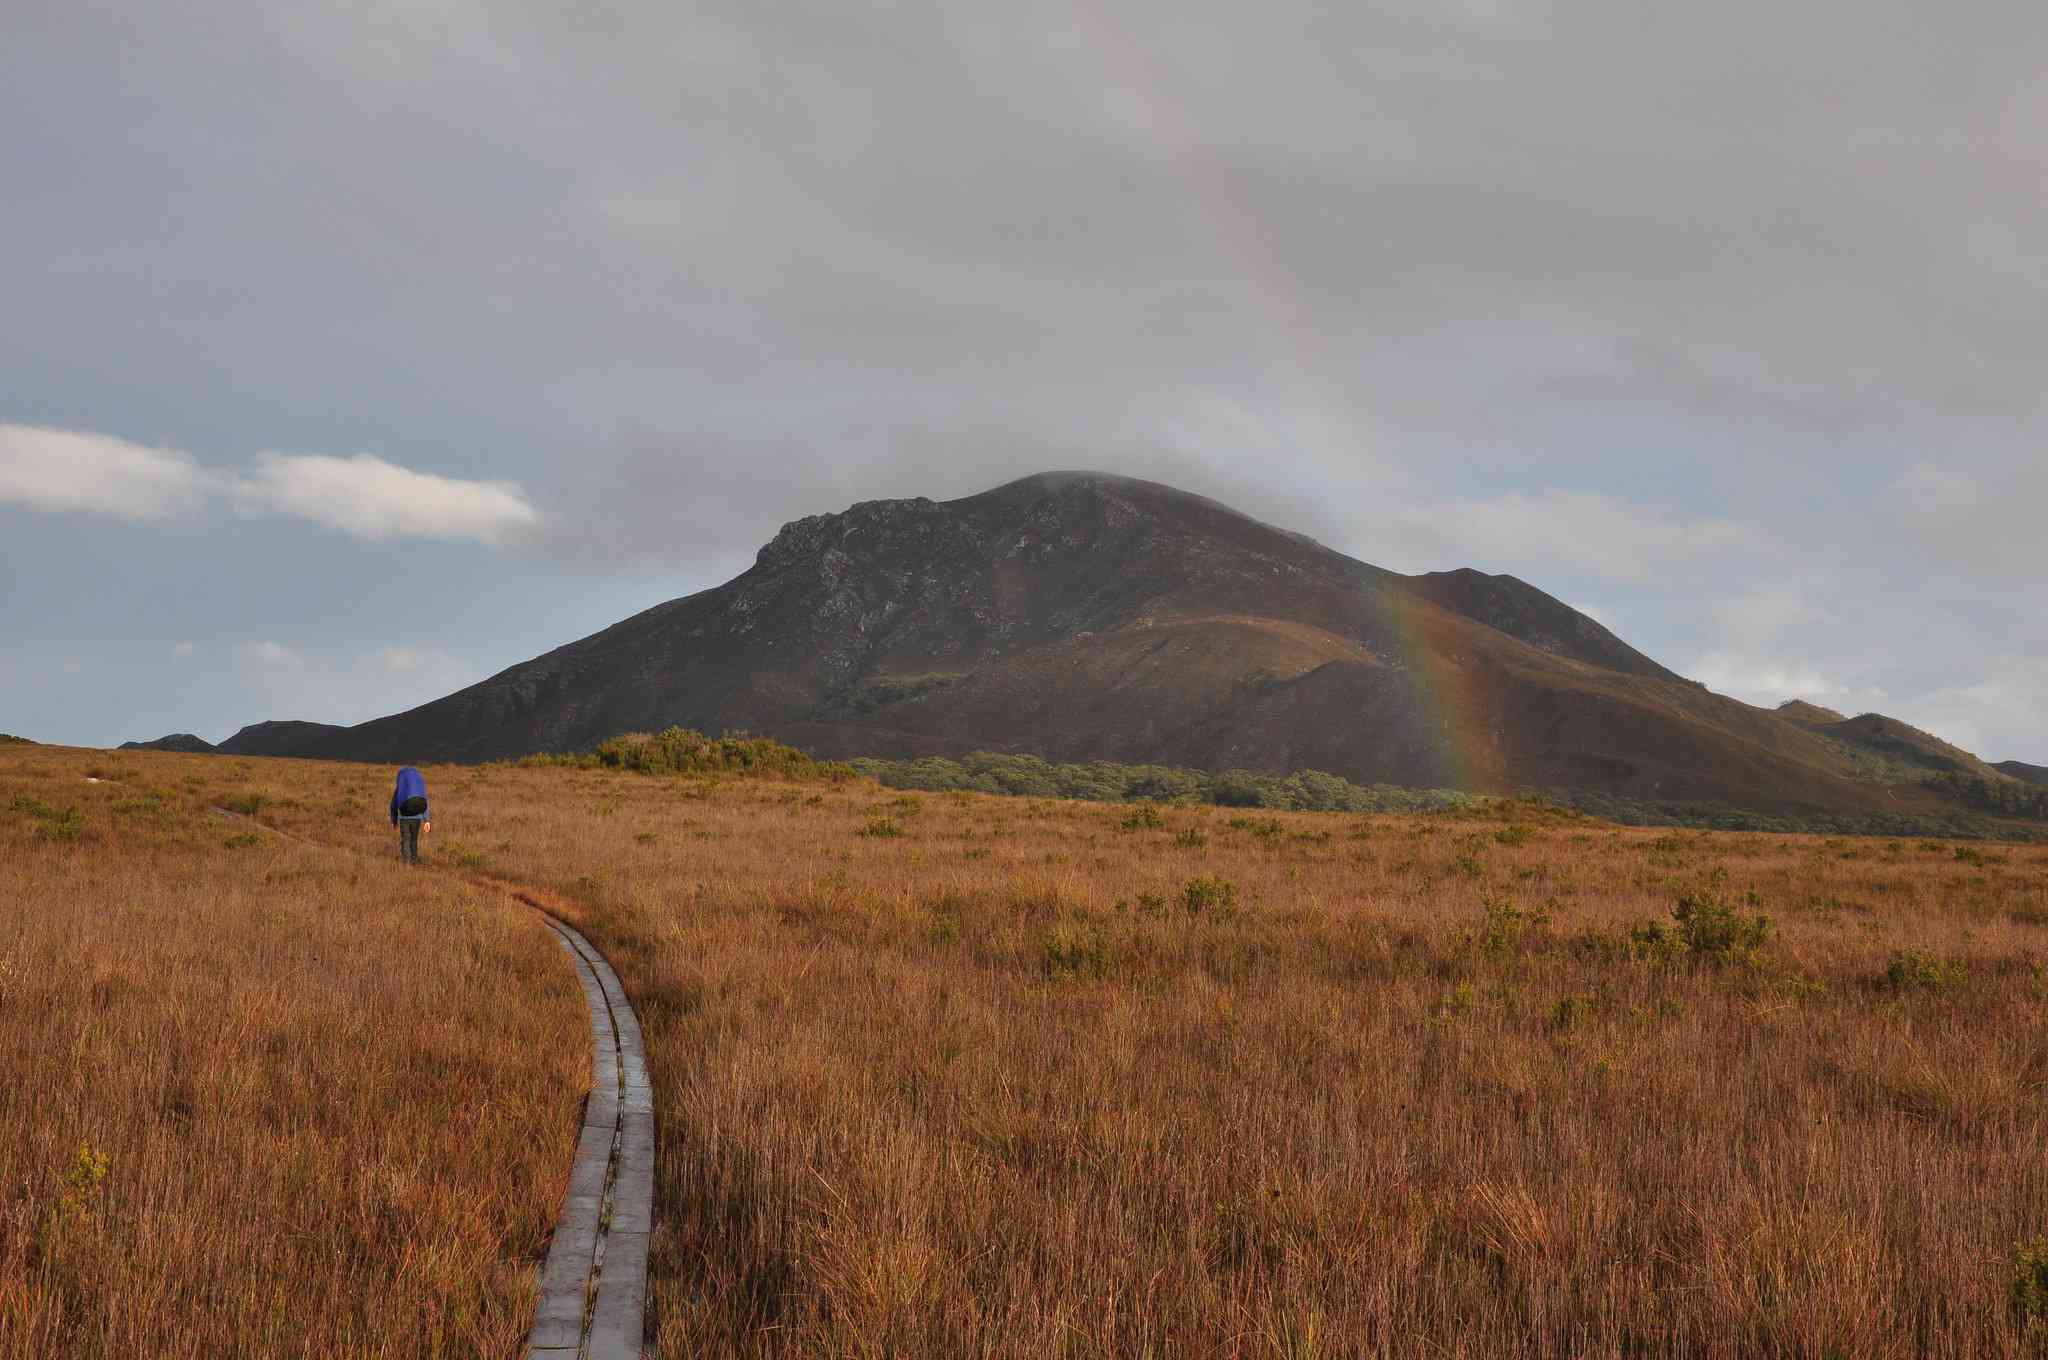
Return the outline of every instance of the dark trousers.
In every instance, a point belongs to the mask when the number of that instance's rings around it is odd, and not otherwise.
[[[419,860],[418,845],[422,818],[401,818],[399,822],[400,846],[401,859],[408,864],[417,864]]]

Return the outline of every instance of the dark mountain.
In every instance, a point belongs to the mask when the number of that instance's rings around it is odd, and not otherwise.
[[[123,743],[116,749],[125,750],[153,750],[201,754],[217,751],[215,745],[191,733],[175,733],[147,742],[133,741]]]
[[[310,755],[325,742],[343,739],[352,729],[337,725],[295,720],[275,720],[255,723],[241,729],[214,748],[222,754],[261,756],[295,756]]]
[[[2048,767],[2033,765],[2014,760],[2010,760],[1996,763],[1993,768],[2008,776],[2031,784],[2048,785]]]
[[[1936,797],[1923,789],[1881,787],[1834,743],[1764,710],[1713,694],[1633,650],[1596,622],[1518,579],[1464,571],[1402,577],[1166,486],[1086,472],[1039,475],[958,501],[884,500],[787,524],[745,573],[723,586],[666,603],[418,709],[349,728],[259,723],[220,749],[383,761],[475,760],[589,747],[610,734],[671,725],[772,734],[826,756],[955,754],[977,749],[1274,771],[1315,767],[1362,781],[1477,788],[1580,787],[1652,799],[1710,799],[1754,807],[1915,810]]]

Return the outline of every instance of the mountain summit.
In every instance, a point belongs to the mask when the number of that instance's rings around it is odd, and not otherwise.
[[[743,575],[722,586],[660,605],[421,708],[346,729],[295,728],[277,753],[396,761],[477,760],[587,747],[620,731],[679,726],[770,734],[825,756],[956,754],[978,749],[1253,770],[1322,769],[1360,781],[1489,789],[1577,786],[1654,799],[1711,799],[1755,807],[1902,808],[1892,793],[1860,781],[1835,744],[1792,721],[1708,692],[1636,651],[1594,620],[1518,579],[1463,570],[1404,577],[1169,486],[1086,471],[1037,474],[963,500],[878,500],[786,524]]]

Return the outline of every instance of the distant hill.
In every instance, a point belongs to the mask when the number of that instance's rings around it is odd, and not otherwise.
[[[1794,698],[1781,704],[1773,711],[1781,718],[1807,727],[1828,726],[1846,721],[1846,716],[1834,710]]]
[[[342,726],[299,720],[276,720],[254,723],[241,729],[214,748],[222,754],[261,756],[300,756],[313,754],[322,743],[336,739],[352,729]]]
[[[30,745],[37,744],[30,739],[0,732],[0,745]]]
[[[1904,779],[1951,773],[1995,781],[2007,776],[1972,754],[1901,721],[1874,713],[1867,713],[1857,717],[1811,728],[1817,735],[1839,742],[1856,755],[1896,765],[1895,776]]]
[[[610,734],[675,726],[773,735],[825,757],[957,755],[976,750],[1270,772],[1318,768],[1360,782],[1492,791],[1572,787],[1649,800],[1706,800],[1759,809],[1912,812],[1947,806],[1917,775],[1932,747],[1807,705],[1788,717],[1713,694],[1636,651],[1595,621],[1524,581],[1467,570],[1400,576],[1171,487],[1088,472],[1036,475],[961,501],[881,500],[789,523],[733,582],[655,607],[430,704],[353,727],[258,723],[219,749],[382,761],[477,760],[589,748]]]
[[[117,750],[146,749],[199,754],[213,753],[249,756],[297,756],[310,754],[313,747],[349,731],[347,727],[308,721],[276,720],[259,722],[246,726],[217,745],[189,733],[172,734],[150,741],[124,742]]]
[[[150,741],[132,741],[123,743],[116,749],[125,750],[155,750],[197,754],[212,753],[217,749],[213,744],[191,733],[175,733]]]
[[[2008,776],[2031,784],[2048,785],[2048,767],[2033,765],[2014,760],[1997,762],[1993,768]]]

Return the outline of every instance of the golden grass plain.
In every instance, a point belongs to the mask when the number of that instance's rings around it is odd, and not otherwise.
[[[421,878],[452,894],[495,878],[543,889],[613,960],[644,1021],[660,1124],[652,1340],[671,1356],[2019,1356],[2039,1353],[2048,1262],[2027,1254],[2048,1229],[2048,848],[1629,829],[1524,808],[1404,818],[1125,806],[896,793],[871,784],[656,777],[586,768],[429,767],[436,825]],[[143,783],[254,807],[259,821],[375,860],[393,860],[384,767],[121,753]],[[1686,948],[1674,908],[1686,897],[1770,920],[1765,940]],[[563,989],[568,974],[535,956],[511,988]],[[82,753],[5,758],[73,765]],[[63,1171],[70,1131],[47,1141]]]
[[[589,1069],[589,1023],[580,990],[553,936],[530,910],[447,875],[406,874],[398,864],[297,844],[214,812],[221,795],[202,764],[110,758],[107,754],[8,746],[0,755],[0,1355],[12,1357],[397,1357],[514,1355],[531,1320],[539,1261],[564,1187]]]

